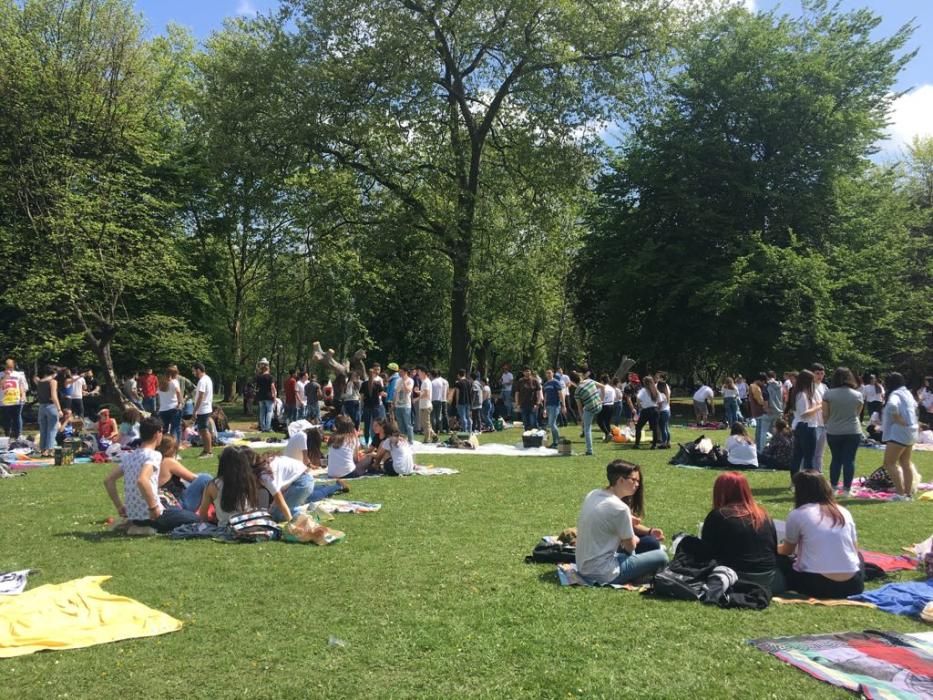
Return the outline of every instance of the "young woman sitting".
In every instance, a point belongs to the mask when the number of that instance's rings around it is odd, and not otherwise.
[[[158,483],[161,497],[174,499],[183,509],[193,512],[197,511],[202,500],[203,492],[213,478],[208,474],[195,474],[182,465],[177,459],[178,445],[174,437],[163,432],[163,437],[156,449],[162,456]]]
[[[776,570],[777,537],[773,522],[764,509],[754,501],[746,476],[736,472],[725,472],[716,479],[713,489],[713,508],[703,523],[701,538],[711,558],[735,571],[739,578],[759,584],[770,592]]]
[[[344,415],[338,415],[334,421],[334,429],[329,442],[328,461],[328,476],[335,479],[356,478],[365,475],[373,460],[373,455],[365,455],[361,453],[359,439],[351,418]]]
[[[260,484],[254,473],[254,465],[257,455],[252,449],[244,446],[229,446],[224,449],[219,458],[217,476],[204,489],[198,514],[203,520],[208,521],[210,506],[213,505],[217,524],[222,527],[226,527],[232,515],[253,510],[261,507],[259,494]],[[280,503],[287,508],[283,497],[279,494]]]
[[[819,598],[843,598],[861,593],[864,588],[864,565],[859,556],[855,523],[849,511],[836,503],[829,482],[818,471],[804,470],[794,475],[795,509],[788,515],[784,540],[778,547],[778,553],[785,556],[778,560],[789,590]],[[784,558],[796,555],[796,560]]]
[[[655,550],[661,549],[661,543],[665,538],[665,534],[661,528],[647,526],[642,523],[645,517],[645,478],[639,467],[635,464],[638,477],[637,487],[634,493],[623,497],[622,501],[629,507],[634,531],[639,540],[635,551],[639,554]]]
[[[129,404],[124,407],[121,422],[118,429],[119,436],[118,439],[120,445],[124,448],[134,448],[139,444],[140,436],[140,422],[142,418],[140,411],[133,405]]]
[[[98,412],[97,433],[97,440],[99,449],[105,450],[114,442],[118,439],[119,431],[116,420],[112,418],[109,409],[103,408]]]
[[[734,422],[731,427],[731,433],[725,444],[728,463],[733,466],[750,467],[758,467],[758,458],[754,440],[749,437],[745,424],[741,422]]]
[[[412,473],[414,466],[414,458],[411,444],[398,430],[383,420],[378,420],[373,423],[374,434],[379,441],[378,448],[373,457],[373,465],[379,468],[388,476],[404,476]]]
[[[759,466],[775,469],[789,469],[792,460],[794,440],[793,434],[789,429],[786,421],[782,418],[776,418],[772,425],[772,436],[764,450],[758,454]]]

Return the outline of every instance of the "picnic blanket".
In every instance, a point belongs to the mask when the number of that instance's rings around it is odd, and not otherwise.
[[[439,444],[416,442],[412,444],[412,449],[415,454],[435,454],[473,456],[499,456],[522,457],[558,457],[558,450],[544,447],[525,448],[520,445],[509,445],[498,443],[490,443],[481,445],[475,449],[460,449],[448,447]]]
[[[891,555],[880,552],[876,552],[868,550],[858,549],[866,565],[870,564],[876,566],[886,573],[890,573],[903,570],[916,570],[918,563],[917,559],[903,555]]]
[[[159,635],[179,630],[182,626],[181,622],[161,612],[152,609],[133,599],[108,593],[99,586],[111,576],[90,576],[62,583],[43,585],[16,596],[0,600],[0,658],[8,658],[30,654],[42,650],[74,649],[125,639]]]
[[[802,604],[814,606],[837,607],[860,607],[875,608],[876,606],[871,603],[845,599],[825,599],[815,598],[789,592],[786,592],[772,597],[772,601],[781,604]]]
[[[887,632],[866,631],[753,640],[749,642],[754,647],[802,670],[817,679],[841,688],[861,694],[870,699],[890,699],[929,698],[933,692],[933,644],[916,636]]]
[[[918,581],[890,583],[873,590],[864,592],[855,596],[850,596],[850,600],[870,602],[883,611],[895,614],[919,618],[925,606],[933,601],[933,578],[925,582]]]
[[[6,572],[0,573],[0,595],[18,595],[24,590],[28,580],[28,576],[36,571],[29,569],[16,571]]]
[[[355,501],[339,499],[326,498],[316,502],[314,506],[318,509],[328,513],[366,513],[377,512],[382,508],[382,504],[378,503],[369,503],[361,501]]]
[[[641,592],[647,589],[647,586],[642,585],[624,584],[605,584],[593,582],[586,579],[579,574],[575,563],[567,563],[557,565],[557,571],[559,580],[562,586],[574,586],[595,587],[610,588],[618,590],[622,590],[637,591]]]
[[[9,464],[8,468],[14,471],[23,471],[54,466],[54,458],[37,458],[35,459],[20,459]]]

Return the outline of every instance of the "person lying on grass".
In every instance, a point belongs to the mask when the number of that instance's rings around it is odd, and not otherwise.
[[[704,521],[701,534],[701,538],[711,559],[734,570],[740,579],[755,582],[771,592],[776,569],[777,538],[774,524],[766,511],[754,499],[746,477],[738,472],[727,472],[720,475],[714,483],[712,498],[713,508]]]
[[[200,521],[196,514],[178,507],[166,506],[161,503],[158,494],[158,485],[162,456],[155,448],[162,440],[162,421],[157,417],[149,416],[140,422],[140,448],[123,454],[120,463],[104,480],[105,488],[120,515],[131,520],[135,525],[154,528],[161,533],[166,533],[178,526]],[[122,477],[124,481],[124,504],[121,500],[115,484]]]
[[[388,476],[402,476],[411,474],[414,467],[414,459],[412,447],[405,436],[401,435],[398,429],[391,425],[385,420],[377,420],[373,422],[374,442],[378,441],[378,447],[373,455],[372,462],[373,467],[380,470]]]
[[[189,470],[177,459],[178,445],[174,437],[164,434],[156,449],[162,456],[162,461],[159,473],[159,483],[160,495],[164,498],[169,497],[174,500],[186,510],[196,512],[201,502],[203,491],[213,478],[207,473],[195,474]]]
[[[864,564],[858,552],[856,526],[849,511],[836,503],[829,482],[821,473],[814,470],[804,470],[794,475],[795,507],[788,516],[784,541],[777,547],[778,554],[783,555],[777,563],[786,580],[786,589],[818,598],[842,598],[862,593],[864,588]],[[788,558],[796,553],[795,561]]]
[[[635,532],[631,509],[623,500],[638,493],[641,483],[640,466],[621,460],[615,460],[608,464],[606,470],[608,487],[591,491],[584,499],[577,522],[576,562],[579,573],[585,578],[597,583],[623,584],[650,576],[667,564],[668,557],[662,548],[642,553],[636,552],[641,538]]]

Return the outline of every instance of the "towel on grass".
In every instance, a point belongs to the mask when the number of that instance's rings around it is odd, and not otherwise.
[[[30,569],[0,573],[0,595],[19,595],[25,588],[29,574],[34,572]]]
[[[835,634],[750,640],[751,645],[807,673],[817,679],[841,688],[861,694],[867,698],[888,699],[929,698],[933,693],[933,645],[915,636],[881,632],[868,631]]]
[[[876,606],[872,603],[858,601],[845,599],[823,599],[808,597],[794,593],[786,592],[779,595],[774,595],[771,601],[781,604],[802,604],[815,606],[838,607],[858,607],[875,608]]]
[[[640,592],[646,590],[648,586],[628,584],[604,584],[589,581],[580,575],[574,563],[567,563],[557,565],[558,577],[562,586],[605,587],[620,590],[638,591]]]
[[[435,454],[477,456],[543,457],[555,457],[559,455],[557,450],[544,447],[526,448],[516,445],[510,445],[498,443],[490,443],[481,445],[474,449],[460,449],[447,447],[440,444],[417,442],[412,444],[412,449],[415,454]]]
[[[901,582],[887,584],[879,588],[850,597],[850,600],[874,603],[879,609],[889,613],[919,618],[925,606],[933,601],[933,578],[925,582]]]
[[[0,599],[0,658],[8,658],[30,654],[42,650],[55,650],[81,648],[119,640],[158,635],[179,630],[182,626],[181,622],[161,612],[152,609],[133,599],[108,593],[99,586],[111,576],[90,576],[58,584],[44,585],[7,599]]]
[[[370,503],[359,501],[354,501],[339,499],[326,498],[314,503],[316,508],[327,513],[365,513],[378,512],[381,508],[383,504],[375,503]]]

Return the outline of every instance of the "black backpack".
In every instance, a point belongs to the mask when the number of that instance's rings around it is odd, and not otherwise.
[[[575,552],[575,545],[571,545],[558,542],[553,544],[545,542],[541,542],[535,546],[531,555],[526,556],[525,563],[573,563],[576,561]]]

